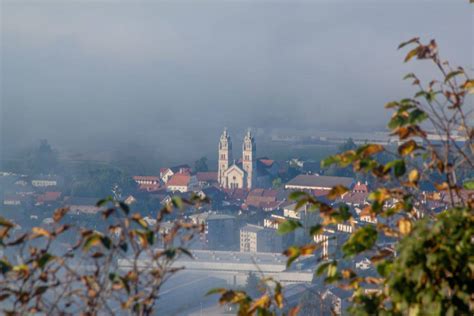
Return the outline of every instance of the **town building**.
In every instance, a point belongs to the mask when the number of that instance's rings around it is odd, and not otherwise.
[[[31,182],[32,186],[37,187],[43,187],[58,186],[59,184],[59,179],[57,176],[47,175],[46,176],[42,175],[40,176],[39,176],[32,178]]]
[[[173,174],[166,184],[167,190],[173,192],[188,192],[193,190],[197,188],[197,183],[196,176],[194,176],[186,172],[182,172],[184,173],[179,173]]]
[[[235,161],[230,165],[232,157],[232,144],[230,136],[226,130],[226,128],[220,138],[218,153],[218,180],[221,187],[229,189],[241,188],[252,189],[256,184],[256,143],[249,129],[244,138],[242,150],[242,162],[237,164]]]
[[[101,199],[97,198],[77,197],[69,197],[65,199],[65,206],[69,208],[71,213],[80,213],[93,214],[97,213],[102,210],[104,209],[102,208],[97,206],[97,202]]]
[[[208,249],[217,250],[229,250],[234,248],[238,248],[238,243],[237,241],[239,233],[235,217],[230,215],[213,212],[203,212],[205,213],[194,214],[190,216],[193,222],[197,224],[205,224],[205,231]]]
[[[285,189],[298,190],[329,190],[333,187],[337,185],[342,185],[349,188],[353,185],[355,179],[348,177],[327,176],[313,175],[298,175],[287,183],[285,186]]]
[[[249,224],[248,224],[240,229],[240,252],[278,252],[282,251],[282,237],[276,233],[275,229]]]
[[[196,178],[200,187],[204,188],[218,184],[218,174],[219,173],[210,171],[208,172],[197,172],[196,174]]]
[[[219,186],[225,189],[243,189],[250,190],[254,188],[270,187],[272,178],[277,176],[280,168],[279,164],[272,160],[265,157],[261,158],[256,158],[256,142],[249,129],[244,138],[242,148],[242,158],[238,160],[233,160],[232,143],[231,138],[226,128],[220,138],[218,149],[218,173],[217,177]]]
[[[182,165],[178,165],[173,167],[165,168],[161,168],[160,171],[160,179],[161,179],[163,183],[167,183],[172,176],[178,173],[191,173],[191,168],[188,164],[184,164]]]

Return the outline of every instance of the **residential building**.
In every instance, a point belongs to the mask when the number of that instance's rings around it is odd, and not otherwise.
[[[42,175],[32,178],[31,182],[32,186],[37,187],[43,187],[58,186],[59,184],[59,179],[57,176],[49,175]]]
[[[69,197],[67,198],[66,198],[64,203],[66,207],[69,207],[71,213],[79,213],[94,214],[102,210],[103,208],[98,207],[97,202],[101,199],[97,198],[75,197]]]
[[[276,233],[275,229],[249,224],[248,224],[240,229],[240,252],[278,252],[282,251],[282,237]]]
[[[218,184],[218,172],[197,172],[196,174],[196,178],[198,183],[201,188],[204,188]]]
[[[196,177],[188,173],[176,173],[170,178],[166,184],[166,187],[168,191],[175,192],[177,191],[182,192],[188,192],[194,190],[197,186],[197,182]]]
[[[183,165],[178,165],[173,167],[165,168],[161,168],[160,171],[160,179],[161,179],[163,183],[167,183],[171,177],[175,174],[180,173],[191,173],[191,168],[190,166],[186,164],[181,164]]]

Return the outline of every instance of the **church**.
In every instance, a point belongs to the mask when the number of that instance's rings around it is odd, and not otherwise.
[[[271,160],[265,158],[257,159],[256,154],[256,145],[255,140],[249,129],[243,139],[242,154],[242,158],[237,161],[233,160],[232,151],[232,140],[226,128],[220,137],[218,149],[218,182],[221,187],[225,189],[245,189],[250,190],[254,188],[268,187],[271,183],[271,180],[278,170],[278,165]]]

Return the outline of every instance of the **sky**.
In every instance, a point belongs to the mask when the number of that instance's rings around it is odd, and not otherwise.
[[[403,64],[404,51],[396,51],[399,43],[418,35],[425,41],[435,38],[440,46],[441,55],[453,64],[473,70],[473,6],[465,1],[215,1],[43,1],[1,0],[1,105],[0,120],[3,151],[11,151],[45,138],[58,147],[77,151],[134,142],[145,148],[182,154],[192,149],[198,157],[202,147],[215,146],[224,126],[237,133],[249,127],[272,131],[281,127],[298,130],[371,131],[384,130],[389,113],[382,107],[386,102],[411,95],[414,89],[402,79],[405,73],[414,71],[429,79],[434,73],[426,62]]]

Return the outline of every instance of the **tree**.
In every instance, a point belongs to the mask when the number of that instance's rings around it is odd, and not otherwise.
[[[125,313],[133,315],[154,315],[155,305],[163,285],[172,275],[181,269],[174,266],[174,262],[181,256],[192,256],[186,248],[196,234],[203,233],[204,225],[193,223],[184,217],[182,209],[185,203],[197,207],[205,201],[194,195],[190,200],[186,201],[176,197],[158,212],[155,224],[151,225],[137,213],[131,214],[128,204],[109,198],[99,201],[96,206],[103,208],[100,213],[104,225],[96,225],[104,228],[93,230],[74,223],[63,224],[63,217],[67,215],[68,208],[57,209],[53,216],[54,224],[47,227],[33,227],[31,231],[18,236],[13,232],[14,224],[6,219],[0,218],[0,242],[4,255],[0,261],[0,310],[6,315],[72,315],[76,314],[91,315],[112,315],[118,313]],[[161,223],[172,213],[177,213],[170,229],[166,231],[161,230]]]
[[[205,172],[209,170],[207,163],[207,159],[206,157],[202,157],[200,158],[194,162],[194,171],[197,172]]]
[[[58,164],[58,159],[57,154],[46,139],[42,139],[38,147],[32,149],[29,153],[27,158],[25,171],[29,174],[49,174],[53,173],[57,170]]]
[[[282,187],[283,183],[282,184],[282,180],[279,176],[278,178],[275,178],[272,182],[272,186],[274,189],[278,189]]]
[[[118,189],[123,192],[128,192],[133,191],[136,185],[131,176],[130,176],[120,169],[107,166],[98,167],[85,165],[81,168],[81,172],[73,179],[71,189],[71,195],[86,197],[93,197],[108,196]]]
[[[474,191],[474,180],[460,179],[458,170],[474,170],[474,131],[469,103],[465,102],[468,95],[474,93],[474,82],[461,66],[454,68],[440,59],[436,42],[432,40],[427,44],[422,44],[417,37],[398,47],[413,46],[404,59],[406,63],[414,58],[431,61],[441,75],[424,86],[414,73],[406,74],[405,79],[411,81],[419,90],[413,97],[387,103],[385,107],[394,111],[388,124],[392,136],[399,138],[396,148],[369,143],[327,158],[322,163],[323,167],[336,166],[344,168],[351,168],[353,172],[368,176],[376,186],[369,196],[370,204],[364,210],[374,216],[386,219],[386,223],[368,224],[357,227],[342,246],[343,258],[347,259],[363,253],[370,257],[378,272],[378,276],[361,276],[337,260],[326,260],[317,267],[316,274],[325,277],[325,281],[354,291],[353,302],[350,312],[355,315],[466,315],[474,313],[474,284],[471,279],[474,274],[474,246],[472,239],[474,232]],[[310,234],[318,234],[327,226],[341,223],[354,224],[348,205],[332,203],[317,198],[306,192],[293,192],[289,198],[297,203],[297,209],[306,206],[311,211],[320,213],[322,221],[309,229]],[[240,294],[241,300],[229,295],[240,307],[241,315],[253,314],[252,305],[267,314],[276,314],[280,307],[276,298],[270,300],[267,293],[253,300]],[[301,255],[312,254],[320,245],[314,241],[301,246],[292,246],[285,251],[289,265]],[[333,187],[327,196],[328,200],[335,200],[350,189],[338,185]],[[284,226],[287,233],[303,227],[300,222],[291,219]],[[420,186],[422,182],[431,183],[436,191],[433,197],[427,196]],[[438,211],[429,207],[431,199],[445,205],[443,210]],[[382,246],[378,244],[379,238],[391,239],[393,246]],[[428,133],[433,130],[439,141],[434,142]],[[368,285],[376,286],[369,293],[364,290]],[[226,292],[222,292],[221,300],[226,302]]]

